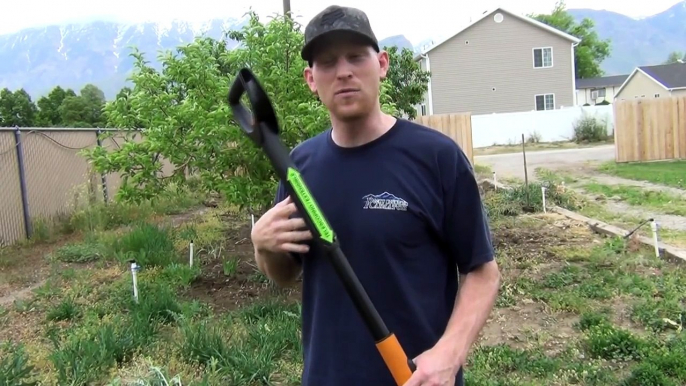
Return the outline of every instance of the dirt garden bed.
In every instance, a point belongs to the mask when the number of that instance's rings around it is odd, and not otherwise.
[[[249,217],[225,208],[209,208],[200,215],[187,217],[169,232],[137,225],[113,238],[99,237],[90,242],[111,246],[97,259],[50,271],[44,284],[27,292],[27,298],[5,305],[0,311],[4,342],[21,343],[0,351],[0,357],[12,359],[27,369],[27,377],[46,385],[69,384],[131,384],[135,381],[161,379],[150,370],[156,367],[169,379],[177,374],[184,384],[251,384],[298,385],[301,362],[299,319],[299,286],[286,290],[275,288],[255,268],[249,236]],[[554,213],[518,213],[515,204],[486,192],[487,209],[492,219],[493,239],[503,279],[498,302],[469,359],[466,372],[469,384],[613,385],[626,381],[626,385],[679,384],[686,382],[686,343],[681,328],[686,320],[685,268],[655,258],[650,249],[595,233],[587,225]],[[131,301],[131,277],[121,251],[141,240],[157,240],[146,245],[149,261],[173,245],[175,259],[158,259],[159,267],[146,266],[139,272],[140,305]],[[195,243],[195,268],[188,267],[188,244],[191,237]],[[9,374],[7,365],[1,365],[0,378]],[[57,250],[69,244],[54,244]]]

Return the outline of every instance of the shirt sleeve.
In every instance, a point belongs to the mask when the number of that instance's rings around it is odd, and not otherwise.
[[[444,219],[442,229],[444,238],[454,258],[460,274],[466,274],[483,264],[494,260],[494,252],[488,218],[481,197],[477,181],[471,164],[461,149],[457,148],[445,153],[440,161],[442,168],[442,180],[444,199]]]

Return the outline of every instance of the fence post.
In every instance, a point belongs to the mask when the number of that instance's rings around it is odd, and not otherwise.
[[[107,187],[106,176],[105,174],[101,174],[101,181],[103,192],[104,203],[107,204],[108,202],[108,191]],[[96,139],[97,145],[98,147],[102,147],[102,143],[100,137],[100,135],[102,131],[98,128],[96,131]]]
[[[23,146],[21,138],[21,132],[19,127],[15,125],[15,141],[17,154],[17,158],[19,174],[23,213],[26,236],[29,240],[32,236],[32,228],[31,219],[29,213],[29,207],[25,171],[23,152]]]

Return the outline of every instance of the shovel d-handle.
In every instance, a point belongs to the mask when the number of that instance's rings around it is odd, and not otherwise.
[[[336,236],[293,161],[287,148],[280,139],[278,121],[268,96],[252,72],[244,67],[239,72],[229,91],[228,100],[234,117],[245,134],[258,146],[262,148],[280,180],[284,181],[286,188],[308,228],[313,234],[312,242],[317,244],[329,259],[360,315],[371,333],[377,348],[397,384],[402,385],[408,380],[415,369],[413,362],[408,358],[395,335],[389,331],[339,246]],[[251,106],[251,112],[243,106],[240,100],[245,93]]]

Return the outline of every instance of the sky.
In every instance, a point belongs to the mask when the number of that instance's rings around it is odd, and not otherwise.
[[[27,28],[77,21],[107,20],[133,23],[147,21],[169,21],[175,19],[190,21],[201,21],[214,18],[241,17],[251,6],[258,14],[267,16],[274,13],[283,11],[283,0],[250,0],[238,6],[239,0],[43,0],[0,0],[2,11],[0,15],[0,35],[15,32]],[[366,12],[379,39],[394,35],[404,34],[415,45],[428,36],[438,36],[448,34],[486,10],[498,6],[523,14],[549,12],[555,6],[555,0],[480,0],[474,1],[426,0],[417,1],[395,0],[391,11],[379,0],[342,0],[332,3],[310,0],[291,0],[291,8],[297,19],[303,24],[328,5],[334,4],[358,7]],[[624,14],[631,17],[649,16],[664,11],[680,0],[629,1],[625,0],[566,0],[567,8],[580,8],[603,9]]]

